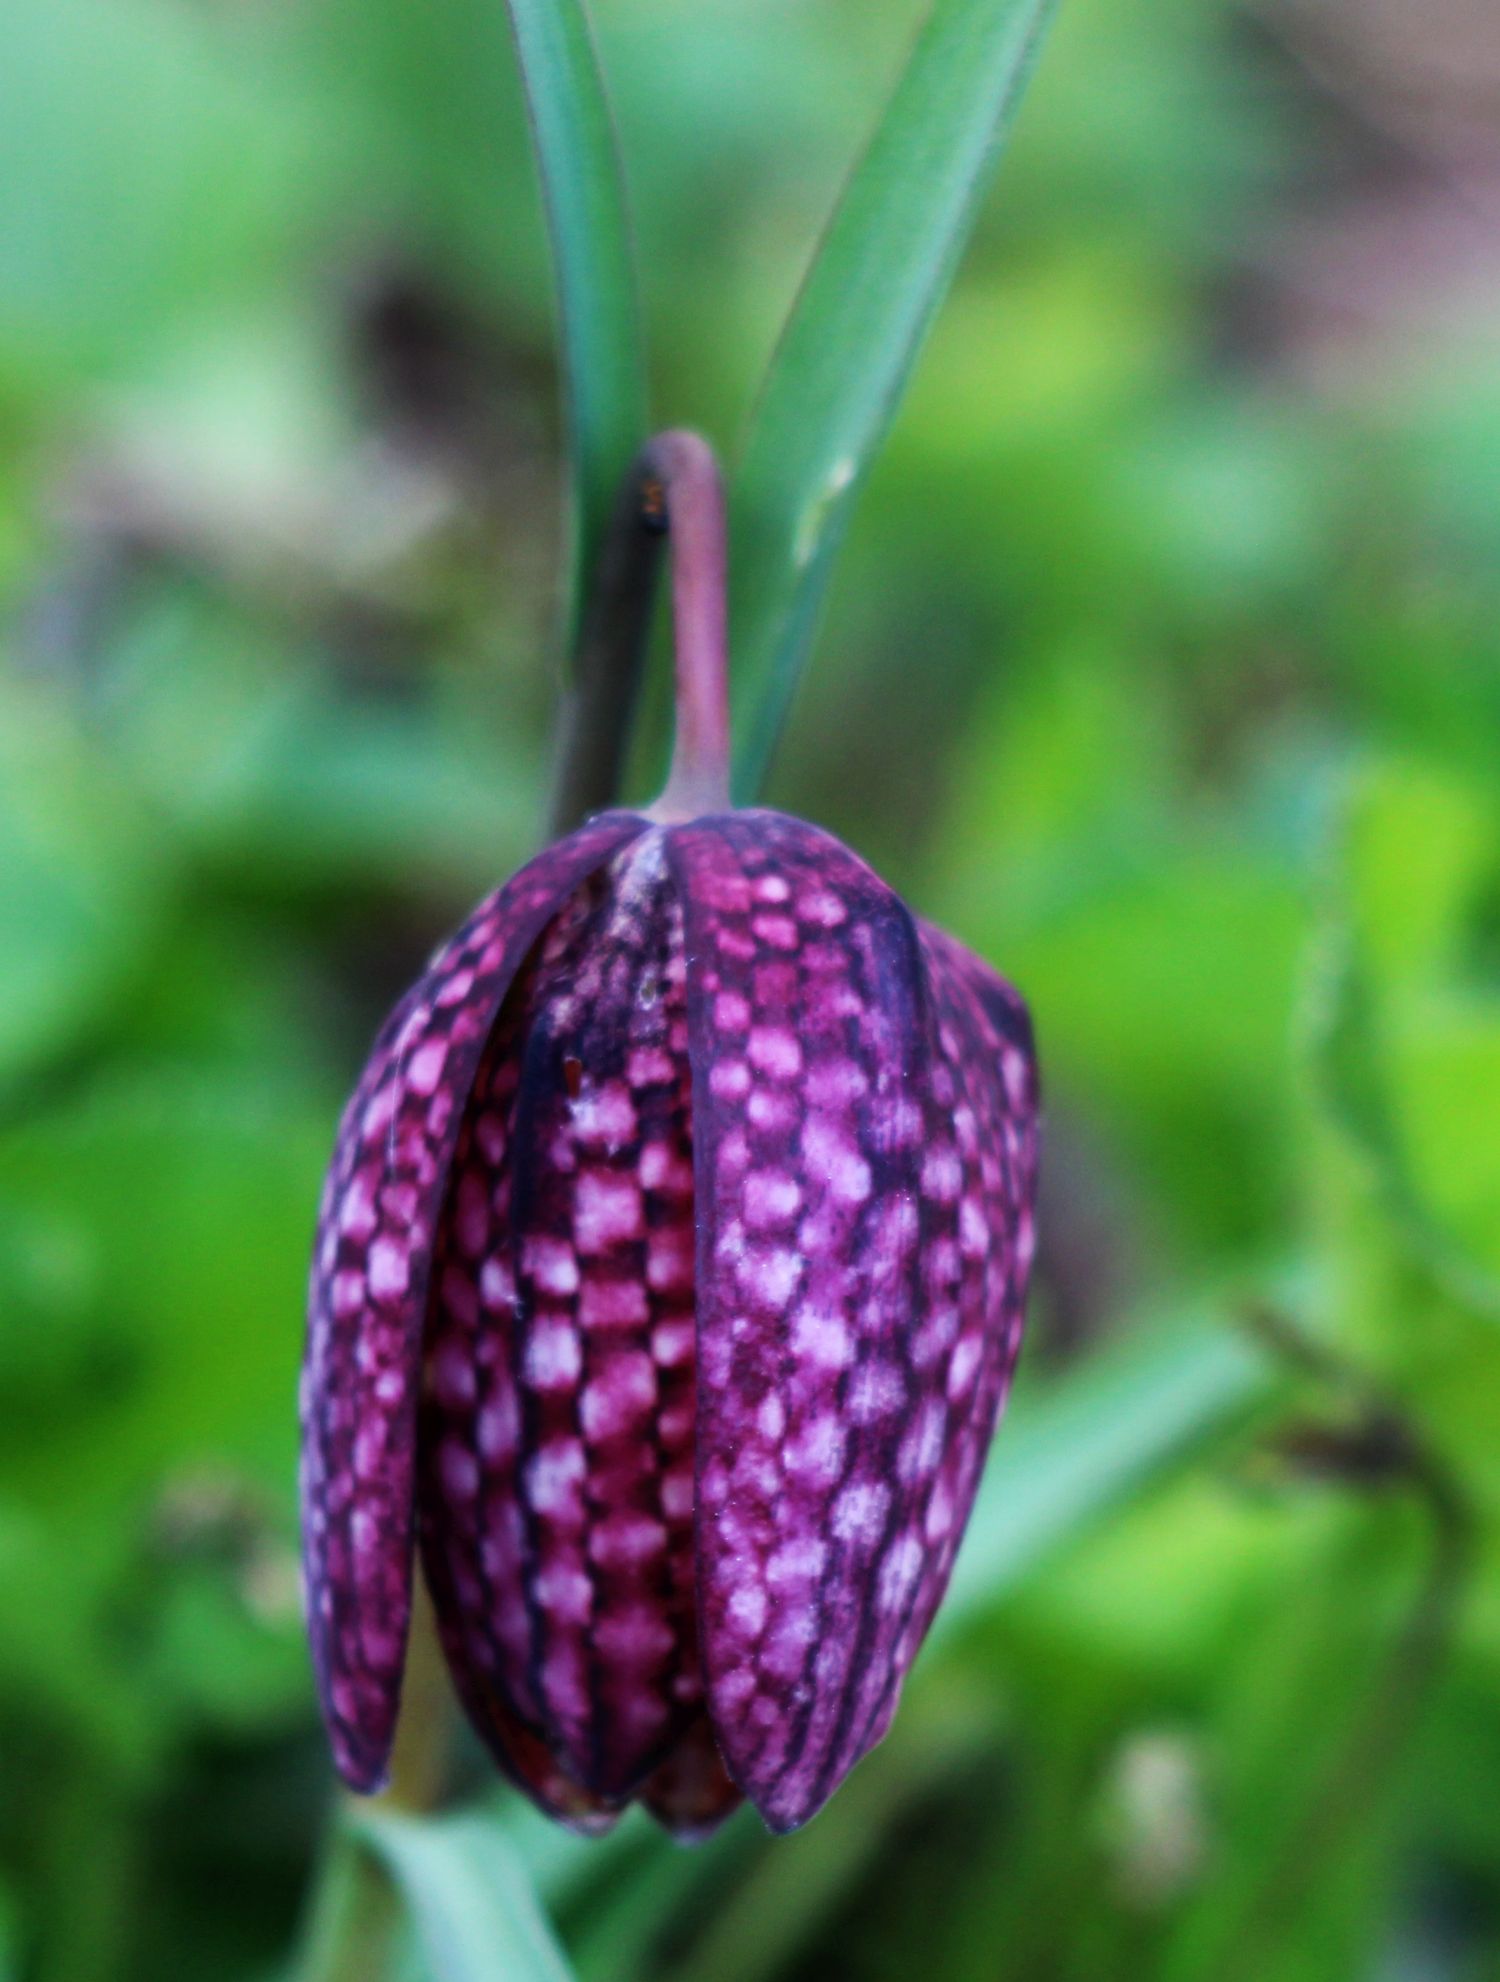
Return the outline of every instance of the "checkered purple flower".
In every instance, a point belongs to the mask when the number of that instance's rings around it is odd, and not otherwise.
[[[953,940],[920,920],[854,854],[820,829],[774,812],[699,805],[680,770],[652,813],[607,812],[547,850],[477,909],[387,1020],[342,1121],[319,1216],[303,1399],[306,1581],[315,1670],[338,1769],[355,1789],[379,1788],[392,1745],[418,1549],[456,1691],[498,1763],[548,1812],[582,1829],[603,1829],[635,1797],[677,1834],[703,1833],[747,1796],[776,1831],[803,1824],[883,1733],[947,1582],[1019,1346],[1033,1235],[1037,1102],[1030,1028],[1019,995]],[[696,602],[682,591],[688,529],[678,549],[678,643]]]

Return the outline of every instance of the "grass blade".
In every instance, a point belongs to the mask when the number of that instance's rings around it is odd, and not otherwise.
[[[555,267],[575,509],[569,624],[570,646],[579,622],[584,588],[591,577],[618,486],[647,430],[646,368],[627,201],[614,129],[591,31],[581,0],[507,0],[540,170]]]
[[[572,1971],[547,1922],[524,1869],[496,1818],[477,1812],[437,1818],[417,1818],[372,1811],[360,1814],[350,1828],[383,1861],[409,1909],[427,1965],[436,1982],[572,1982]]]
[[[1081,1369],[1017,1411],[999,1432],[945,1601],[934,1624],[934,1640],[961,1624],[1055,1548],[1063,1545],[1167,1467],[1196,1442],[1265,1400],[1275,1380],[1275,1366],[1262,1348],[1220,1317],[1164,1325],[1100,1351]]]
[[[751,800],[759,791],[803,663],[822,592],[858,486],[885,431],[968,233],[990,163],[1012,119],[1055,0],[936,0],[886,112],[842,196],[770,363],[733,493],[735,564],[732,620],[737,682],[737,797]]]

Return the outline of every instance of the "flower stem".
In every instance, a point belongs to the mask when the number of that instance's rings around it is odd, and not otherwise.
[[[655,477],[663,516],[673,542],[673,602],[675,649],[676,725],[673,755],[666,787],[652,811],[655,817],[688,817],[729,807],[729,732],[727,679],[727,563],[725,505],[720,475],[712,450],[700,436],[675,429],[656,437],[643,452],[648,477]]]
[[[728,753],[725,508],[717,464],[705,440],[678,429],[655,437],[638,454],[621,487],[585,607],[570,691],[563,710],[549,831],[554,838],[575,828],[587,816],[616,802],[649,638],[663,551],[672,546],[677,695],[676,739],[668,785],[653,812],[674,818],[728,805]]]

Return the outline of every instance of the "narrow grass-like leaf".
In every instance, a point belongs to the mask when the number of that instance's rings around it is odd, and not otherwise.
[[[990,163],[1012,119],[1055,0],[936,0],[887,109],[848,185],[813,261],[767,374],[733,493],[735,564],[733,607],[737,701],[737,796],[749,800],[758,793],[802,666],[818,607],[855,491],[892,417],[926,331],[965,242]]]
[[[369,1811],[351,1820],[356,1837],[379,1854],[410,1911],[433,1982],[572,1982],[572,1972],[540,1908],[525,1871],[498,1821],[482,1812],[422,1819]]]
[[[956,1628],[1035,1565],[1176,1460],[1193,1444],[1266,1398],[1275,1378],[1275,1366],[1265,1351],[1221,1317],[1172,1322],[1096,1355],[1086,1366],[1028,1405],[1020,1403],[997,1440],[942,1609],[933,1628],[934,1641]]]
[[[619,484],[645,435],[647,415],[646,369],[624,180],[601,70],[582,0],[507,0],[539,164],[555,265],[575,507],[570,633],[578,624],[584,586],[591,575]]]

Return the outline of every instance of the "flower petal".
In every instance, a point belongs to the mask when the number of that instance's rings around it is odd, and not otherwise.
[[[472,1668],[466,1693],[498,1698],[548,1742],[569,1774],[605,1800],[630,1794],[702,1711],[694,1626],[692,1520],[693,1382],[693,1205],[681,918],[656,831],[627,848],[554,925],[505,1018],[516,1034],[482,1069],[457,1165],[433,1307],[419,1457],[423,1550],[430,1586]]]
[[[1034,1096],[1023,1080],[1012,1103],[1004,1087],[1007,1050],[1030,1073],[1017,1022],[1002,1028],[989,1001],[997,981],[943,939],[920,936],[904,905],[853,855],[825,833],[772,813],[745,813],[675,829],[670,854],[684,899],[699,1231],[698,1551],[703,1652],[714,1731],[730,1772],[777,1831],[804,1823],[882,1733],[950,1568],[1016,1343],[1024,1281],[1017,1254],[1023,1206],[1029,1207]]]
[[[485,1686],[490,1656],[483,1615],[475,1610],[459,1610],[450,1605],[437,1618],[438,1632],[456,1689],[471,1722],[501,1769],[546,1815],[584,1836],[601,1837],[615,1826],[623,1805],[598,1797],[568,1774],[538,1734],[512,1711],[506,1702]]]
[[[321,1206],[309,1292],[309,1330],[302,1385],[304,1571],[314,1667],[337,1767],[352,1786],[371,1791],[383,1782],[394,1724],[410,1607],[415,1390],[433,1239],[452,1152],[480,1055],[511,980],[561,901],[612,853],[645,830],[637,816],[611,813],[551,848],[480,905],[386,1021],[341,1123]]]
[[[937,1045],[925,1099],[919,1198],[922,1227],[919,1306],[907,1352],[913,1374],[912,1412],[895,1455],[895,1475],[906,1512],[890,1522],[879,1568],[878,1625],[870,1634],[844,1738],[831,1755],[826,1775],[831,1785],[884,1735],[896,1708],[900,1687],[945,1592],[1020,1349],[1027,1287],[1035,1246],[1035,1197],[1039,1141],[1037,1073],[1029,1017],[1019,993],[942,930],[919,924]]]

